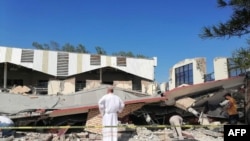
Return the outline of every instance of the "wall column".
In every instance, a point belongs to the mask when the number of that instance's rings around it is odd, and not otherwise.
[[[4,66],[4,75],[3,73],[4,77],[3,84],[3,88],[6,89],[7,87],[7,63],[5,61]]]
[[[100,75],[100,83],[102,84],[103,83],[102,78],[102,68],[100,68],[100,73],[99,71]]]

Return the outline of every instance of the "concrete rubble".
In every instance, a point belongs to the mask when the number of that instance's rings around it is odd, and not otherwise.
[[[71,132],[59,135],[56,133],[44,133],[24,131],[17,131],[15,137],[10,137],[7,139],[5,139],[5,141],[9,140],[10,141],[101,141],[102,139],[102,135],[88,132],[84,131],[80,132]],[[150,129],[145,127],[138,127],[135,129],[124,131],[119,131],[119,137],[118,141],[174,141],[178,140],[173,137],[173,130],[169,128],[154,129]],[[210,130],[208,130],[204,128],[191,128],[183,130],[183,134],[185,134],[186,135],[184,140],[191,141],[223,141],[223,135],[220,131],[216,131],[214,132]]]

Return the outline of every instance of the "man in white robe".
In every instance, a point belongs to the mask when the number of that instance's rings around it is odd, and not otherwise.
[[[103,134],[103,141],[117,141],[118,139],[118,134],[117,136],[118,129],[117,131],[118,121],[118,113],[121,113],[124,108],[125,105],[121,98],[113,93],[113,88],[109,87],[107,91],[107,94],[102,97],[98,102],[99,109],[102,116]],[[105,127],[105,126],[109,126],[110,127]]]

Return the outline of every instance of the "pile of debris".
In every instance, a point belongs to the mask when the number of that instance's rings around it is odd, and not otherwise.
[[[88,132],[84,131],[80,132],[72,132],[59,134],[57,133],[47,133],[31,132],[17,131],[15,137],[9,137],[8,141],[9,140],[16,141],[101,141],[102,139],[102,135]],[[124,131],[119,131],[119,137],[118,141],[168,141],[172,141],[176,140],[173,136],[173,131],[171,128],[155,129],[151,129],[144,127],[137,127],[136,129],[132,129]],[[220,130],[214,131],[203,128],[191,128],[183,131],[183,133],[187,135],[186,137],[185,135],[185,140],[194,141],[223,141],[223,134]]]

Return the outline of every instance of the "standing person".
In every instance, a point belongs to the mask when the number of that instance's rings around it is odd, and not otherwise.
[[[0,127],[13,127],[14,126],[14,122],[9,118],[5,116],[1,115],[0,116]],[[12,129],[0,129],[0,132],[2,132],[2,137],[5,137],[3,138],[8,137],[14,135],[14,132],[16,132]]]
[[[103,141],[117,141],[118,139],[117,132],[118,120],[118,113],[121,113],[124,108],[125,105],[121,98],[113,93],[113,89],[114,88],[110,87],[107,90],[107,94],[102,97],[98,102],[99,109],[102,116],[103,134]],[[114,126],[112,127],[104,127],[106,126]]]
[[[239,117],[237,109],[237,105],[236,100],[232,97],[230,93],[226,93],[224,96],[225,100],[219,104],[222,106],[225,106],[227,114],[228,114],[228,120],[229,124],[237,124],[237,123],[239,119]]]
[[[174,132],[174,137],[178,138],[179,140],[183,140],[184,138],[182,134],[182,130],[181,126],[183,122],[183,118],[179,115],[175,115],[171,116],[169,120],[171,127]]]

